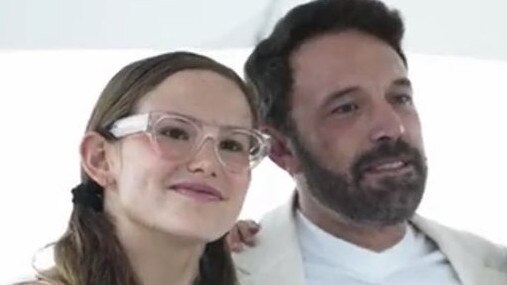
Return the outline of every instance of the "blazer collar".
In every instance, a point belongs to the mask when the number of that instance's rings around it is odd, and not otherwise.
[[[416,214],[411,221],[413,224],[429,238],[435,242],[438,247],[448,259],[451,265],[464,285],[486,284],[490,285],[497,284],[507,284],[507,277],[506,268],[498,268],[490,258],[492,256],[501,256],[500,248],[497,252],[488,253],[487,249],[483,252],[475,250],[480,248],[475,248],[472,251],[470,247],[480,247],[482,244],[474,243],[468,244],[464,242],[465,235],[470,235],[465,238],[473,237],[469,234],[452,230],[435,222],[426,219]]]
[[[241,253],[233,255],[241,284],[252,284],[305,285],[304,270],[295,224],[295,207],[296,195],[293,195],[289,202],[268,213],[263,220],[262,227],[257,237],[259,242],[258,247],[250,248]],[[410,222],[428,237],[433,240],[448,259],[453,268],[464,285],[477,285],[481,284],[496,285],[507,284],[507,275],[505,268],[501,269],[488,259],[489,253],[477,254],[472,252],[463,241],[463,233],[453,231],[439,224],[415,215]],[[469,246],[480,246],[480,244],[473,243]]]

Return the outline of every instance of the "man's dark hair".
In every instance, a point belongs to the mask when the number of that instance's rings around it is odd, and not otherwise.
[[[306,41],[317,36],[328,33],[339,32],[347,30],[356,30],[378,38],[393,48],[399,55],[406,65],[406,58],[400,46],[404,31],[403,23],[398,11],[389,9],[385,4],[377,0],[317,0],[295,7],[284,16],[276,25],[269,37],[260,42],[249,57],[245,66],[245,75],[247,80],[253,87],[260,99],[260,108],[262,120],[283,132],[287,132],[291,130],[289,117],[291,88],[293,83],[292,72],[289,59],[293,51]]]

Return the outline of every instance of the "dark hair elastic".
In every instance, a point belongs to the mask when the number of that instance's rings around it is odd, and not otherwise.
[[[99,184],[94,181],[90,179],[89,181],[83,182],[77,186],[72,189],[72,193],[73,197],[72,200],[73,204],[91,208],[97,212],[101,212],[103,208],[103,188]]]

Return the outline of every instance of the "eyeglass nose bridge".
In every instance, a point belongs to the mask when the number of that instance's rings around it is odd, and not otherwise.
[[[219,148],[220,130],[218,127],[216,130],[212,131],[203,127],[201,130],[201,135],[195,140],[193,149],[189,152],[188,156],[187,156],[189,160],[194,159],[197,154],[201,151],[204,146],[205,148],[205,144],[208,140],[212,143],[213,153],[216,159],[224,168],[231,169],[225,162],[220,154]]]

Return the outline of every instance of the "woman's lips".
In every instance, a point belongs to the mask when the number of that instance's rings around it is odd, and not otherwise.
[[[194,199],[200,201],[208,202],[213,201],[220,201],[224,199],[222,193],[218,190],[208,185],[199,183],[177,183],[169,187],[169,189],[178,193]]]

